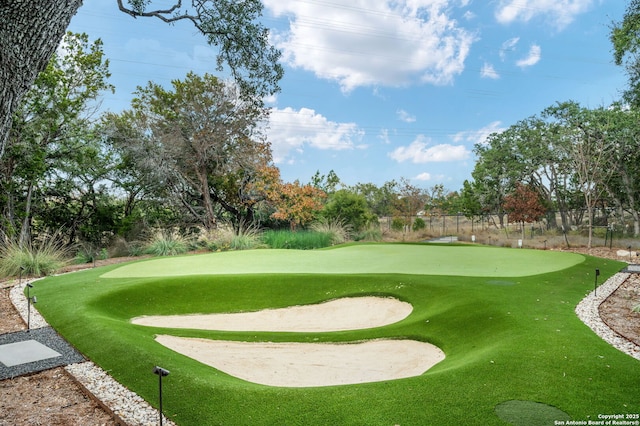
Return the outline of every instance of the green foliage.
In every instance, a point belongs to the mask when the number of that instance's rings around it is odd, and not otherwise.
[[[210,74],[198,75],[190,71],[183,80],[173,80],[171,89],[150,81],[145,87],[139,87],[131,104],[132,108],[117,115],[109,113],[104,120],[104,127],[109,129],[109,141],[126,163],[127,169],[122,178],[134,194],[141,191],[163,200],[175,209],[182,209],[184,216],[208,229],[215,229],[221,217],[230,217],[237,223],[253,220],[256,208],[266,199],[263,177],[271,159],[270,145],[266,143],[260,125],[267,111],[239,94],[237,87]]]
[[[397,217],[393,217],[391,225],[391,229],[395,231],[403,231],[405,227],[407,221],[403,218]]]
[[[169,23],[185,20],[191,23],[206,37],[209,44],[218,48],[219,52],[217,58],[218,72],[228,68],[245,97],[252,98],[254,102],[262,103],[262,99],[279,91],[278,83],[284,73],[283,68],[279,61],[281,54],[270,42],[269,32],[261,23],[263,4],[258,0],[210,2],[206,0],[194,0],[189,3],[191,7],[178,2],[174,7],[155,10],[149,7],[151,0],[127,0],[129,8],[119,1],[120,10],[134,17],[154,17]]]
[[[342,222],[345,226],[349,226],[354,231],[359,231],[375,220],[376,218],[367,204],[365,197],[349,190],[345,189],[341,189],[331,195],[322,213],[323,217],[330,221],[337,221]]]
[[[624,66],[627,72],[629,80],[628,87],[625,92],[624,97],[626,101],[636,108],[640,105],[640,60],[638,56],[640,49],[640,1],[636,0],[631,0],[628,5],[622,21],[614,24],[610,36],[613,48],[614,62],[618,65]]]
[[[382,241],[382,232],[379,225],[371,224],[365,229],[354,234],[353,239],[356,241]]]
[[[109,258],[109,254],[106,248],[97,249],[90,246],[82,245],[75,255],[74,262],[78,264],[90,263],[99,260],[105,260]]]
[[[332,244],[342,244],[349,240],[349,227],[343,220],[335,219],[325,219],[313,223],[310,227],[311,230],[319,233],[331,235],[330,237]]]
[[[284,230],[268,230],[263,233],[262,240],[269,248],[276,249],[295,249],[304,250],[328,247],[332,246],[332,236],[330,233],[305,230],[296,231]]]
[[[102,92],[114,88],[107,82],[109,75],[108,62],[104,57],[101,40],[90,43],[87,35],[67,33],[62,40],[61,47],[53,56],[23,98],[13,117],[11,131],[5,154],[0,160],[0,192],[4,195],[0,204],[7,222],[4,232],[21,229],[22,243],[28,235],[52,229],[64,229],[72,235],[85,232],[95,239],[102,237],[104,213],[99,199],[102,192],[99,183],[106,180],[107,161],[92,130],[89,118],[95,111],[95,101]]]
[[[156,256],[172,256],[186,253],[189,249],[190,243],[189,239],[187,238],[176,229],[162,230],[164,229],[158,229],[153,231],[149,237],[145,246],[144,253]]]
[[[426,228],[426,224],[424,220],[423,219],[418,217],[413,221],[412,228],[413,231],[418,231],[422,230]]]
[[[69,249],[65,247],[58,234],[51,236],[44,236],[39,241],[33,242],[26,242],[21,245],[16,241],[5,237],[4,241],[0,244],[0,276],[6,277],[11,276],[17,276],[21,274],[24,276],[41,276],[50,275],[56,272],[65,264],[69,254]]]

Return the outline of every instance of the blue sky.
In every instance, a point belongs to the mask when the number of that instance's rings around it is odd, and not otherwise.
[[[413,185],[426,189],[440,183],[453,192],[460,189],[465,178],[470,180],[475,161],[473,144],[482,143],[488,134],[505,129],[559,101],[575,100],[588,107],[597,107],[617,100],[627,81],[622,68],[613,65],[609,35],[611,23],[622,18],[627,2],[620,0],[265,0],[264,23],[271,30],[273,43],[282,50],[285,75],[281,83],[282,91],[268,102],[273,107],[268,134],[276,163],[285,181],[309,182],[316,171],[326,175],[332,169],[346,185],[370,182],[379,185],[391,180],[409,179]],[[183,79],[189,71],[215,74],[215,50],[186,22],[170,26],[154,19],[134,19],[118,11],[116,0],[91,0],[81,7],[68,29],[102,39],[117,93],[104,95],[102,108],[117,112],[128,107],[134,89],[151,81],[169,87],[171,79]],[[163,7],[169,0],[156,2]]]

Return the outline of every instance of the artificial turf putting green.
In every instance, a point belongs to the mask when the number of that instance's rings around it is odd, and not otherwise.
[[[32,293],[38,295],[38,307],[50,324],[88,357],[152,404],[157,404],[157,377],[150,372],[155,364],[172,371],[164,381],[164,412],[180,425],[324,425],[329,424],[356,425],[506,425],[495,409],[507,401],[529,401],[556,408],[575,420],[597,419],[598,414],[636,413],[640,403],[636,387],[640,381],[640,362],[607,345],[576,317],[574,307],[594,285],[594,269],[599,268],[602,282],[625,265],[619,262],[563,253],[481,247],[382,245],[387,257],[394,258],[392,273],[335,273],[326,262],[321,273],[255,273],[256,257],[267,251],[234,252],[240,270],[232,273],[192,275],[195,260],[208,261],[225,253],[136,262],[130,267],[153,264],[152,272],[167,262],[183,262],[183,275],[160,277],[123,277],[121,272],[130,266],[113,266],[48,278],[36,283]],[[224,340],[271,342],[350,342],[377,339],[409,339],[433,343],[445,352],[447,358],[421,376],[383,382],[316,388],[283,388],[253,384],[228,375],[163,347],[153,339],[156,334]],[[212,331],[143,327],[129,323],[135,316],[248,311],[322,302],[338,298],[364,295],[390,296],[413,304],[413,313],[398,323],[374,329],[319,333]],[[496,264],[512,254],[528,254],[521,261],[523,265],[544,263],[546,273],[522,276],[519,269],[511,270],[513,275],[495,274]],[[485,269],[464,276],[461,266],[469,258],[482,257]],[[333,253],[338,264],[340,252],[353,261],[351,246],[312,253]],[[276,252],[292,265],[300,252]],[[416,274],[415,259],[432,259]],[[362,262],[382,259],[364,256]],[[357,272],[364,266],[351,263]]]
[[[325,250],[256,250],[251,252],[251,260],[247,262],[247,256],[244,252],[238,251],[156,259],[125,265],[104,274],[105,278],[160,277],[192,275],[257,274],[290,273],[329,274],[385,273],[501,277],[516,277],[540,274],[565,269],[584,261],[584,256],[572,253],[534,250],[484,247],[481,251],[475,246],[468,246],[363,244]]]

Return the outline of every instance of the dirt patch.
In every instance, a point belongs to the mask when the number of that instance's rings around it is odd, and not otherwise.
[[[605,323],[619,334],[637,345],[640,345],[640,312],[634,312],[633,308],[640,305],[640,275],[634,273],[615,291],[600,305],[599,310],[600,316]]]
[[[79,425],[97,425],[110,426],[119,424],[104,411],[99,404],[87,396],[79,389],[77,384],[70,378],[63,368],[57,368],[28,376],[0,381],[0,425],[45,425],[56,426]]]

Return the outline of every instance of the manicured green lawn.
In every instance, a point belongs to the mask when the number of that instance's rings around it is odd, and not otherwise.
[[[210,274],[266,274],[297,273],[330,274],[383,273],[476,276],[517,277],[545,273],[567,268],[583,262],[584,258],[577,254],[562,252],[485,247],[481,251],[475,246],[424,245],[410,244],[398,245],[382,244],[358,244],[323,250],[257,250],[252,252],[248,262],[246,253],[237,251],[168,258],[161,258],[127,265],[104,274],[104,278],[159,277]]]
[[[557,407],[576,420],[597,419],[598,414],[633,413],[639,410],[637,387],[640,382],[640,362],[608,346],[574,315],[575,304],[594,286],[594,268],[601,269],[600,283],[623,267],[622,263],[565,253],[464,246],[380,245],[353,246],[305,253],[287,251],[250,251],[150,260],[47,278],[34,284],[39,309],[48,321],[93,361],[154,405],[157,401],[157,377],[151,373],[155,364],[172,371],[163,383],[165,413],[181,425],[324,425],[328,424],[405,425],[441,424],[498,425],[505,424],[495,413],[495,407],[510,400],[533,401]],[[445,352],[447,358],[420,377],[368,384],[312,388],[280,388],[253,384],[227,375],[174,352],[153,341],[155,334],[247,341],[318,342],[356,341],[377,338],[407,338],[434,343]],[[218,332],[144,327],[130,324],[130,318],[142,315],[231,312],[316,303],[336,298],[359,295],[388,295],[413,304],[413,313],[402,322],[374,329],[327,333]]]

